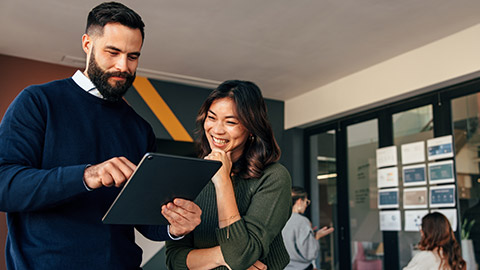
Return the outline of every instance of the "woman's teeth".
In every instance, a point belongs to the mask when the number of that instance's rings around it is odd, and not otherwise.
[[[213,141],[218,144],[225,144],[229,141],[228,140],[220,139],[213,137],[212,136]]]

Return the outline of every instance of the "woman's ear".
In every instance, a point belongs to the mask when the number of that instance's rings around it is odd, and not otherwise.
[[[301,205],[302,201],[302,198],[299,198],[295,201],[294,206],[298,206]]]

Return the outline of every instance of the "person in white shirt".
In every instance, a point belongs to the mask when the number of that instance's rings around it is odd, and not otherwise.
[[[466,270],[466,264],[461,255],[460,246],[456,240],[452,229],[448,220],[443,214],[436,212],[428,214],[422,218],[421,235],[421,239],[418,245],[420,252],[415,255],[403,270]]]

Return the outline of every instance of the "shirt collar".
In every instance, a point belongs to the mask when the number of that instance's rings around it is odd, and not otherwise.
[[[100,93],[96,87],[91,81],[84,73],[79,70],[77,70],[75,74],[71,77],[77,85],[87,92],[95,96],[103,99],[103,95]]]

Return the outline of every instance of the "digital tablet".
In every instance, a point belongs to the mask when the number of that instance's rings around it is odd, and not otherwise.
[[[146,153],[130,178],[122,189],[102,220],[106,224],[160,225],[169,223],[161,213],[161,206],[171,201],[175,198],[181,198],[193,201],[221,166],[222,162],[196,158],[154,153]]]

